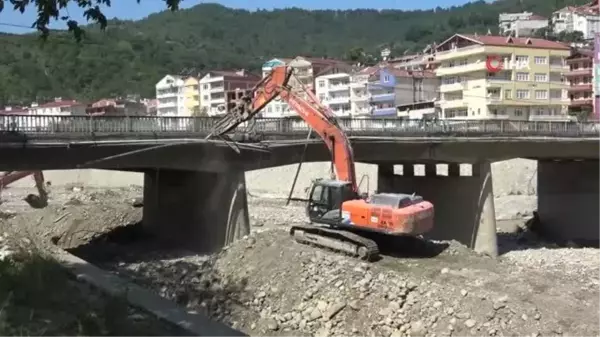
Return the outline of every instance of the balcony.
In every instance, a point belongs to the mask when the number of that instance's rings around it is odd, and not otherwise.
[[[435,61],[441,61],[453,59],[458,58],[463,58],[468,56],[480,54],[485,52],[485,47],[480,45],[474,45],[466,47],[462,48],[459,48],[451,50],[439,52],[436,52]]]
[[[395,100],[395,93],[388,93],[386,94],[372,94],[370,98],[371,98],[371,101],[376,102],[391,101]]]
[[[460,74],[464,73],[477,71],[486,70],[486,62],[480,61],[481,62],[470,63],[465,65],[461,65],[452,67],[441,67],[436,69],[435,72],[437,76],[446,76]]]
[[[440,92],[444,93],[447,92],[461,91],[465,89],[466,84],[460,83],[456,83],[452,84],[444,84],[440,85]]]
[[[370,115],[371,110],[368,108],[359,108],[354,110],[353,115],[358,116],[365,116]]]
[[[530,114],[529,119],[531,121],[569,121],[570,117],[569,116],[564,114],[554,115],[546,115]]]
[[[510,115],[506,113],[502,114],[489,114],[486,116],[485,117],[486,119],[499,120],[507,120],[511,119]]]
[[[390,107],[386,108],[377,108],[373,109],[373,111],[372,115],[375,116],[387,116],[394,115],[394,116],[397,114],[396,109],[395,107]]]
[[[550,66],[550,70],[553,71],[560,70],[558,71],[564,72],[569,70],[569,66],[565,64],[553,63],[551,63]]]
[[[440,108],[445,109],[465,108],[467,108],[469,104],[465,101],[461,99],[457,99],[455,100],[450,100],[440,101],[440,105],[439,103]]]
[[[171,101],[167,102],[159,102],[157,105],[157,109],[166,108],[176,108],[177,106],[177,101]]]
[[[324,103],[329,104],[348,104],[350,101],[350,97],[348,96],[335,96],[333,97],[328,97],[323,100]]]
[[[212,97],[206,102],[209,103],[210,101],[210,104],[221,104],[225,103],[225,99],[224,97],[212,98]]]
[[[582,57],[568,59],[567,58],[566,63],[570,65],[571,64],[577,64],[582,63],[589,62],[591,58],[586,56]]]
[[[503,100],[501,96],[489,96],[491,97],[487,97],[486,102],[487,105],[491,105],[502,104],[503,102]]]
[[[592,68],[578,68],[580,69],[568,70],[564,73],[565,78],[566,77],[581,76],[589,75],[592,75]]]
[[[593,91],[593,88],[591,83],[576,83],[578,84],[573,84],[569,87],[566,89],[570,92],[582,92],[589,91],[589,92]]]
[[[584,106],[589,106],[593,105],[593,98],[591,97],[587,98],[579,98],[571,100],[569,106],[573,107]]]
[[[370,97],[370,95],[364,94],[362,95],[355,95],[351,96],[351,100],[356,102],[367,101]]]
[[[223,92],[224,90],[224,86],[218,86],[214,87],[211,87],[210,90],[211,93],[216,92]]]
[[[176,91],[172,91],[170,92],[157,92],[156,97],[157,99],[170,97],[174,97],[178,96],[178,92]]]
[[[350,88],[362,88],[366,87],[367,83],[367,81],[362,81],[358,82],[350,82],[349,85]]]
[[[330,85],[328,88],[329,91],[332,92],[343,91],[347,91],[349,88],[349,84],[337,84],[335,85]]]

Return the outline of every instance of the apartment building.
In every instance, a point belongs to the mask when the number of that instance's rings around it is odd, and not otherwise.
[[[523,12],[521,13],[503,13],[499,14],[499,26],[500,34],[506,36],[511,35],[514,37],[525,37],[532,36],[535,31],[549,26],[549,19],[529,12]]]
[[[317,86],[316,87],[315,92],[321,103],[329,107],[336,116],[345,117],[352,115],[350,96],[350,91],[349,87],[350,81],[350,75],[347,73],[333,73],[335,74],[330,74],[319,76],[316,79]]]
[[[436,61],[440,66],[434,71],[441,81],[439,107],[441,111],[441,118],[475,119],[561,120],[566,119],[568,100],[566,94],[567,85],[563,80],[563,75],[568,69],[564,59],[570,55],[570,48],[562,43],[532,38],[519,38],[487,35],[483,36],[456,34],[436,47]]]
[[[439,80],[433,71],[418,71],[398,69],[382,64],[380,66],[368,67],[350,76],[350,107],[352,115],[391,116],[397,116],[396,106],[410,104],[420,102],[429,102],[437,99],[438,95]]]
[[[85,114],[92,116],[117,116],[121,117],[134,116],[143,116],[147,115],[147,108],[145,104],[138,101],[126,99],[102,99],[93,103],[89,106],[85,108]]]
[[[564,75],[569,84],[568,92],[570,101],[569,108],[569,114],[585,119],[590,118],[593,111],[593,100],[594,96],[593,89],[593,51],[581,49],[573,52],[571,56],[567,58],[567,64],[570,68]]]
[[[189,115],[186,110],[185,103],[184,86],[185,80],[182,76],[174,75],[166,75],[155,85],[157,102],[156,111],[156,115],[160,117],[170,117],[185,116]]]
[[[600,9],[598,0],[595,0],[587,4],[579,7],[573,6],[568,6],[554,12],[551,19],[555,33],[578,31],[582,33],[585,40],[593,39],[595,33],[600,33]]]
[[[201,111],[205,111],[210,116],[221,115],[226,113],[230,102],[228,98],[232,97],[236,97],[236,92],[246,92],[254,87],[260,79],[260,76],[249,73],[243,70],[237,71],[211,71],[206,74],[199,80],[200,92],[200,100],[199,105]]]
[[[350,65],[341,61],[333,59],[302,57],[297,57],[292,59],[286,58],[274,58],[265,63],[262,68],[263,76],[267,76],[274,67],[286,65],[294,69],[294,75],[290,80],[289,84],[293,92],[297,94],[301,97],[305,97],[305,90],[315,93],[315,80],[317,76],[331,74],[348,72],[352,69]],[[262,117],[281,117],[296,116],[296,112],[290,110],[287,104],[279,99],[276,99],[268,104],[263,110]]]
[[[41,104],[33,103],[30,108],[30,114],[37,115],[67,116],[78,115],[85,115],[85,111],[86,105],[82,103],[75,100],[64,100],[58,96],[54,101]]]
[[[184,100],[185,112],[185,116],[191,116],[200,112],[200,100],[199,79],[195,77],[191,76],[184,80],[183,89]]]

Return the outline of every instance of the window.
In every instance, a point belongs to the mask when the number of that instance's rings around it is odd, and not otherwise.
[[[512,90],[510,89],[505,89],[504,92],[504,98],[507,99],[512,99]]]
[[[517,61],[517,63],[529,63],[529,56],[525,55],[518,55],[515,57],[515,61]]]
[[[320,204],[322,200],[323,186],[319,185],[318,185],[314,187],[311,197],[313,203]]]
[[[535,64],[539,65],[543,65],[547,64],[547,58],[543,56],[535,56],[534,59]]]
[[[514,113],[515,117],[522,117],[523,115],[523,110],[518,108],[516,109],[515,109]]]
[[[517,90],[516,93],[517,99],[528,99],[530,94],[529,90]]]
[[[204,95],[203,98],[204,102],[205,101],[209,100],[209,96],[208,95]]]
[[[535,93],[535,98],[539,100],[546,99],[548,99],[548,91],[544,90],[536,90]]]
[[[459,63],[460,66],[463,66],[468,64],[468,60],[466,59],[461,59]]]
[[[325,82],[324,80],[320,80],[319,83],[318,82],[320,88],[321,88],[325,87]]]
[[[529,81],[529,73],[519,72],[518,72],[516,77],[517,81]]]
[[[208,88],[208,84],[204,84],[203,87],[204,90],[208,90],[209,86]]]
[[[536,82],[547,82],[548,80],[548,74],[540,73],[536,73],[534,76],[535,83]]]
[[[550,92],[550,98],[553,99],[562,99],[562,90],[560,89],[551,89]]]
[[[384,75],[384,82],[390,82],[390,76],[388,75]]]

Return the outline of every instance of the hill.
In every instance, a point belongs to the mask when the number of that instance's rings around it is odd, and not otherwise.
[[[383,46],[390,46],[394,54],[419,50],[429,43],[443,40],[456,32],[478,33],[496,32],[498,13],[505,12],[531,11],[541,15],[549,15],[553,10],[568,5],[582,5],[590,0],[498,0],[492,3],[477,1],[461,6],[414,11],[386,10],[333,10],[311,11],[295,8],[268,11],[264,10],[250,11],[228,8],[215,4],[202,4],[186,10],[156,13],[140,21],[111,21],[104,32],[89,26],[87,37],[78,45],[68,33],[53,33],[45,43],[41,43],[37,35],[0,35],[3,51],[0,55],[0,105],[59,96],[86,99],[137,93],[147,97],[153,96],[155,83],[166,73],[180,73],[183,69],[190,73],[197,73],[206,69],[235,68],[257,69],[264,61],[276,56],[289,57],[299,55],[344,58],[352,49],[361,48],[369,53],[375,53]]]

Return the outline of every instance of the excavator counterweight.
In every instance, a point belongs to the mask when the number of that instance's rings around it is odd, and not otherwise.
[[[293,226],[290,230],[290,234],[297,242],[328,248],[367,260],[375,258],[379,253],[377,243],[356,232],[368,231],[394,235],[420,235],[432,229],[434,212],[433,205],[416,194],[388,193],[362,197],[358,190],[353,152],[350,141],[334,115],[327,107],[322,105],[314,94],[304,86],[299,92],[288,85],[290,78],[294,76],[294,68],[282,66],[273,69],[271,73],[255,86],[251,93],[240,100],[233,110],[228,113],[215,127],[211,135],[218,136],[223,135],[235,129],[240,124],[253,118],[272,100],[279,97],[289,105],[321,138],[330,152],[337,179],[327,180],[318,180],[311,186],[306,211],[312,225]]]

